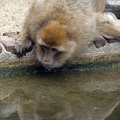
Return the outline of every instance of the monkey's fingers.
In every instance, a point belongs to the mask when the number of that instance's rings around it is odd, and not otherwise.
[[[23,57],[24,56],[20,53],[18,53],[15,55],[19,58]]]
[[[17,54],[15,55],[19,58],[23,57],[23,55],[22,51],[21,46],[15,44],[14,46],[14,50],[13,54]]]
[[[21,53],[22,53],[23,56],[26,56],[26,53],[30,52],[31,50],[32,52],[33,46],[31,46],[27,48],[23,48]]]
[[[30,46],[30,47],[26,49],[26,53],[32,51],[33,50],[33,46]]]
[[[18,58],[22,57],[26,55],[26,53],[30,52],[33,48],[31,41],[30,41],[27,43],[21,43],[16,41],[14,47],[14,55],[15,53]]]

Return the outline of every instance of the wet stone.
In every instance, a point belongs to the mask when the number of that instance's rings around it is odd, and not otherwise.
[[[102,36],[98,38],[96,38],[96,40],[94,42],[95,47],[98,48],[102,47],[106,45],[106,41]]]
[[[12,41],[0,39],[0,41],[5,47],[6,51],[8,51],[12,53],[14,53],[14,41]]]

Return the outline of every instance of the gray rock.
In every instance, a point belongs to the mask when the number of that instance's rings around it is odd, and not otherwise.
[[[120,17],[120,0],[107,0],[106,11],[109,12],[113,12],[119,19]]]

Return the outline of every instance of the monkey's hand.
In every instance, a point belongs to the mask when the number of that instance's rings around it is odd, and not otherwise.
[[[25,37],[24,36],[20,37],[22,36],[18,36],[18,38],[15,42],[14,48],[14,52],[17,56],[19,58],[25,56],[27,52],[30,52],[33,48],[33,46],[32,41],[31,41]]]

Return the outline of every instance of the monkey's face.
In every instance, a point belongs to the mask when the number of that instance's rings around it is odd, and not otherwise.
[[[60,51],[56,48],[52,48],[45,45],[42,45],[38,44],[37,47],[37,57],[38,59],[42,64],[45,68],[50,69],[61,66],[63,62],[64,61],[59,60],[62,55],[63,53],[64,55],[64,51]]]
[[[68,48],[65,48],[62,46],[51,47],[46,45],[40,44],[38,44],[36,45],[37,49],[37,59],[41,62],[44,67],[50,70],[53,68],[60,67],[64,62],[70,58],[73,52],[74,47],[74,43],[70,43]]]
[[[61,66],[64,62],[70,58],[74,51],[76,45],[74,41],[70,40],[69,40],[66,29],[62,26],[57,23],[55,23],[53,24],[47,25],[43,30],[39,32],[37,38],[36,42],[36,46],[37,50],[36,49],[38,61],[39,60],[43,65],[45,67],[48,69],[50,69]]]

